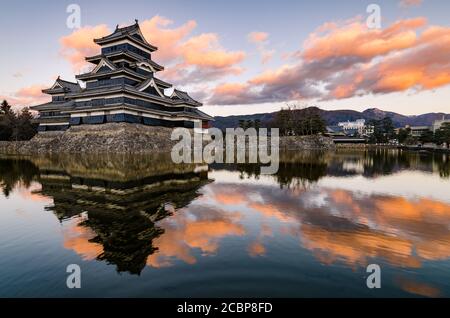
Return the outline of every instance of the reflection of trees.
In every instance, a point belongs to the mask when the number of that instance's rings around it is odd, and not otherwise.
[[[306,186],[311,183],[315,183],[321,178],[325,176],[336,176],[340,177],[360,175],[369,178],[375,178],[379,176],[392,174],[405,170],[414,170],[430,172],[438,172],[442,178],[450,176],[449,156],[440,154],[423,154],[416,152],[411,152],[401,151],[394,149],[372,149],[368,150],[339,150],[335,152],[303,151],[280,153],[280,157],[279,170],[274,176],[281,187],[298,186]],[[251,178],[260,179],[261,164],[253,164],[245,163],[243,164],[214,164],[210,166],[214,169],[222,170],[239,171],[240,179]]]
[[[32,181],[36,179],[39,171],[37,167],[28,160],[14,159],[0,159],[0,186],[4,195],[8,197],[11,191],[19,184],[29,187]]]
[[[307,184],[317,182],[321,178],[325,176],[327,171],[327,165],[323,163],[302,162],[298,163],[288,163],[284,162],[280,163],[280,167],[279,171],[276,175],[277,181],[281,187],[290,186],[290,185],[297,186],[299,185],[306,186]]]
[[[441,177],[442,178],[450,178],[450,156],[446,155],[441,155],[443,156],[437,155],[437,161],[436,159],[437,165],[437,170],[438,170]]]
[[[328,160],[328,175],[337,176],[343,176],[361,174],[366,177],[372,178],[384,175],[389,175],[404,170],[415,170],[429,172],[435,172],[437,166],[441,176],[445,176],[445,172],[449,167],[445,168],[445,164],[448,160],[448,156],[444,155],[447,159],[443,159],[442,154],[425,154],[414,152],[401,151],[394,149],[371,149],[363,152],[359,151],[339,151]],[[351,163],[361,165],[361,171],[348,171],[344,169],[344,164]]]

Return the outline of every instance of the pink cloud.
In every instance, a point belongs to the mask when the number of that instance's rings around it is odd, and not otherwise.
[[[297,52],[295,60],[290,64],[286,64],[274,70],[268,70],[249,79],[245,83],[221,84],[213,91],[208,103],[221,105],[234,104],[246,104],[288,101],[303,99],[341,99],[370,94],[384,94],[409,90],[420,91],[434,89],[450,84],[450,28],[435,26],[427,26],[424,17],[415,19],[399,20],[383,30],[368,30],[362,20],[354,19],[341,23],[326,23],[311,34],[305,42],[302,51]]]
[[[275,50],[268,50],[266,47],[268,43],[269,34],[266,32],[262,32],[256,31],[248,34],[248,40],[252,43],[256,44],[257,48],[260,53],[261,57],[261,62],[263,65],[268,63],[273,57],[275,53]]]
[[[423,0],[401,0],[399,4],[400,7],[404,7],[405,8],[414,6],[418,6],[422,4]]]
[[[167,71],[163,72],[160,76],[173,81],[177,84],[187,84],[193,81],[207,81],[223,77],[232,74],[239,74],[243,70],[237,65],[242,62],[246,55],[244,51],[229,51],[222,47],[218,35],[214,33],[205,33],[197,35],[192,34],[197,25],[196,21],[191,20],[177,27],[173,27],[174,21],[161,16],[155,16],[150,19],[141,22],[140,26],[145,38],[151,43],[157,46],[158,50],[153,55],[154,60],[165,65]],[[79,71],[86,65],[84,60],[85,56],[98,54],[99,46],[94,43],[93,39],[112,33],[105,24],[92,27],[86,27],[76,31],[71,34],[60,39],[62,55],[72,64],[74,70]]]
[[[188,35],[190,35],[197,25],[196,21],[191,20],[180,26],[179,27],[171,28],[173,21],[164,17],[159,16],[155,16],[152,18],[139,23],[144,36],[149,42],[158,47],[158,50],[154,54],[156,60],[162,63],[170,63],[178,59],[181,53],[181,49],[180,44],[185,40]]]
[[[255,43],[259,43],[267,41],[269,34],[265,32],[260,32],[256,31],[248,34],[248,38],[250,42]]]
[[[414,46],[417,40],[416,29],[425,25],[426,21],[423,17],[409,20],[400,20],[389,27],[381,30],[375,29],[376,30],[368,29],[364,21],[357,21],[337,27],[328,28],[325,33],[319,32],[325,30],[324,26],[318,29],[319,31],[313,32],[304,43],[304,49],[302,56],[306,61],[321,60],[332,57],[351,56],[356,56],[365,59],[369,59],[395,51],[402,50]]]
[[[27,107],[46,102],[50,101],[49,96],[42,93],[41,90],[47,88],[45,85],[33,85],[24,87],[13,93],[8,95],[1,95],[0,98],[1,101],[6,100],[13,106],[17,108]]]
[[[87,26],[75,31],[69,35],[60,38],[61,49],[60,53],[65,59],[69,61],[75,71],[78,72],[86,65],[85,57],[95,55],[99,53],[99,46],[92,41],[96,38],[99,38],[110,33],[109,28],[103,24],[96,26]]]

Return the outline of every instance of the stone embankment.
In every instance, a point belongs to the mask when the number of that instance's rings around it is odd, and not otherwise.
[[[137,124],[123,123],[108,123],[101,125],[86,125],[74,126],[63,132],[44,132],[37,134],[34,138],[29,141],[5,142],[0,142],[0,153],[7,154],[16,154],[31,155],[37,153],[151,153],[171,152],[172,147],[179,141],[171,141],[172,128],[163,127],[147,126]],[[334,149],[334,144],[331,138],[320,136],[290,136],[286,137],[280,137],[280,150],[286,150]]]
[[[34,138],[29,141],[21,142],[0,142],[0,153],[30,154],[37,153],[129,153],[152,152],[165,152],[170,151],[172,147],[177,142],[170,139],[172,129],[165,127],[156,127],[125,123],[108,123],[101,125],[90,125],[74,126],[64,132],[44,132],[37,134]]]

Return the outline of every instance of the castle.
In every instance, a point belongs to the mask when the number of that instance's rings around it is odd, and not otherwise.
[[[101,47],[101,53],[95,56],[85,57],[86,61],[95,65],[91,72],[76,75],[76,79],[85,83],[85,89],[77,83],[66,81],[58,77],[53,86],[41,91],[52,96],[51,102],[30,107],[40,113],[36,121],[39,125],[38,131],[63,131],[72,126],[86,124],[100,124],[114,122],[124,122],[155,126],[193,128],[197,122],[197,127],[207,128],[213,118],[198,109],[202,104],[191,97],[185,92],[175,89],[170,96],[165,95],[164,90],[172,87],[172,85],[156,77],[156,73],[164,70],[164,67],[153,61],[151,56],[158,48],[146,41],[136,20],[135,24],[121,28],[117,27],[113,33],[93,41]]]

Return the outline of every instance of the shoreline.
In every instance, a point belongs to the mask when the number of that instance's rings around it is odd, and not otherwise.
[[[66,131],[62,132],[43,132],[39,133],[29,141],[0,141],[0,154],[19,154],[23,155],[63,153],[84,154],[98,154],[109,153],[113,154],[130,153],[170,153],[174,146],[180,142],[180,140],[171,140],[172,128],[155,126],[146,126],[138,124],[122,123],[109,123],[100,125],[83,125],[71,127]],[[324,150],[335,149],[335,145],[332,138],[319,135],[313,135],[309,136],[286,136],[280,137],[279,144],[280,150]],[[203,140],[204,145],[209,144],[212,140]],[[271,144],[270,137],[268,137],[268,144]]]
[[[180,140],[171,140],[172,129],[167,127],[148,126],[126,123],[110,123],[101,125],[83,125],[72,127],[68,130],[63,132],[41,132],[28,141],[0,141],[0,154],[9,155],[62,154],[154,154],[169,153]],[[331,137],[320,135],[310,135],[308,136],[282,136],[279,140],[279,151],[292,151],[315,150],[322,151],[342,149],[367,150],[372,149],[398,149],[404,151],[450,154],[450,149],[446,148],[389,145],[385,144],[377,144],[335,143]],[[209,144],[209,140],[203,140],[204,145]],[[272,144],[269,136],[267,144]]]

